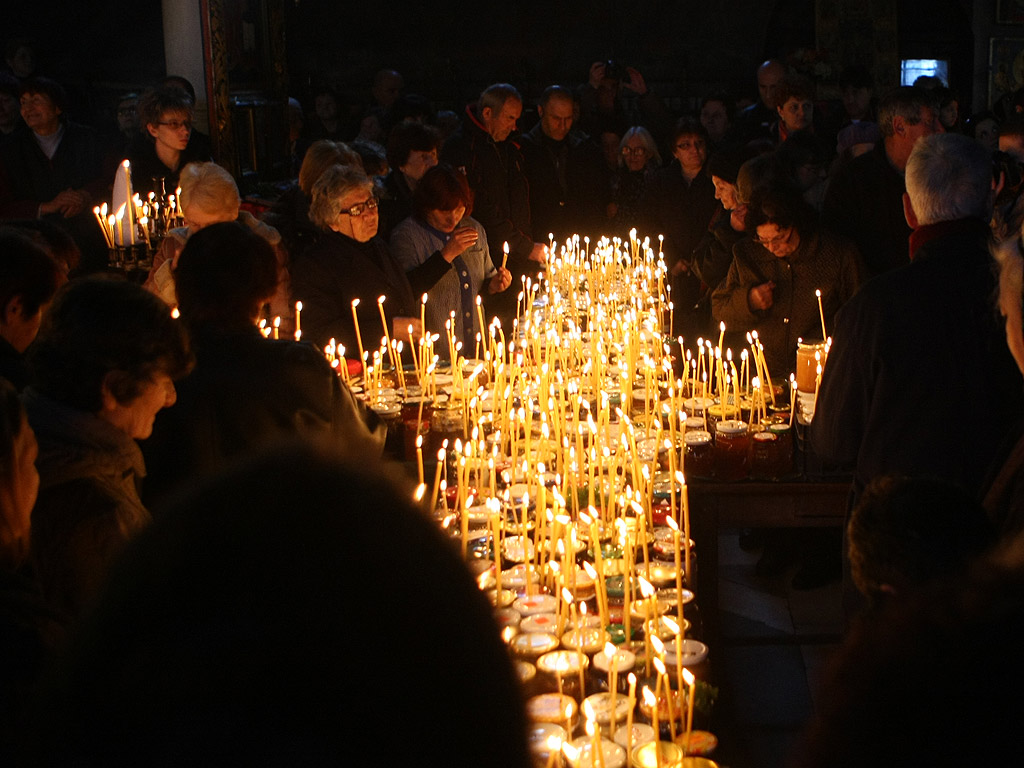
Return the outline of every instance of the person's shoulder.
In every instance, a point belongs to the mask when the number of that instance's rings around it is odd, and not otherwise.
[[[391,231],[389,238],[389,243],[393,242],[397,239],[402,240],[416,239],[422,231],[422,227],[418,223],[414,216],[408,216],[396,224]]]

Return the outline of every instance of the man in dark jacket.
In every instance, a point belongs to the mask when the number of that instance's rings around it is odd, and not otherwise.
[[[911,233],[903,217],[904,171],[913,147],[921,137],[943,131],[937,106],[927,91],[913,87],[900,87],[884,96],[878,107],[878,120],[883,139],[874,149],[852,160],[837,170],[830,184],[823,204],[822,219],[826,226],[853,241],[858,247],[870,277],[908,263],[907,240]]]
[[[5,147],[2,159],[9,188],[6,199],[0,199],[0,219],[45,218],[68,232],[82,251],[82,268],[87,271],[106,266],[106,249],[101,231],[91,210],[106,186],[102,174],[102,154],[94,132],[91,128],[63,119],[65,92],[59,84],[45,78],[27,80],[20,89],[21,111],[26,126],[12,134]]]
[[[574,234],[588,235],[595,239],[599,234],[606,206],[610,199],[610,189],[600,150],[586,135],[573,131],[575,102],[571,90],[555,85],[545,89],[537,106],[540,121],[522,137],[522,150],[529,187],[532,226],[538,240],[552,233],[557,241],[562,241]]]
[[[1022,409],[1019,374],[1003,339],[1003,329],[993,308],[996,280],[986,244],[993,192],[991,158],[986,150],[967,136],[931,135],[918,140],[906,166],[905,215],[914,232],[910,238],[911,263],[869,283],[839,312],[811,429],[814,448],[828,460],[854,467],[855,496],[874,478],[888,473],[946,478],[976,495],[1008,425]]]
[[[506,242],[509,254],[506,266],[512,274],[512,290],[498,294],[489,311],[501,318],[503,326],[510,328],[515,315],[516,299],[522,277],[536,275],[539,264],[545,261],[545,245],[534,241],[531,223],[529,188],[521,154],[517,145],[509,139],[522,112],[522,98],[514,87],[505,82],[487,87],[482,93],[475,109],[468,107],[461,132],[450,139],[444,147],[442,159],[466,174],[475,196],[474,216],[485,228],[492,260],[496,267],[501,267]]]

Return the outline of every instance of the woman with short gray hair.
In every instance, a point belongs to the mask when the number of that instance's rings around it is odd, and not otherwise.
[[[317,242],[295,262],[292,273],[292,296],[303,303],[302,331],[305,338],[323,347],[332,338],[345,346],[349,358],[358,357],[358,345],[352,307],[355,300],[361,340],[369,350],[375,349],[383,331],[377,305],[379,297],[384,297],[383,308],[391,337],[410,343],[409,326],[413,326],[413,335],[418,336],[421,331],[415,296],[403,270],[393,260],[384,242],[377,236],[378,210],[372,181],[357,167],[336,165],[324,172],[313,188],[309,219],[323,231]]]

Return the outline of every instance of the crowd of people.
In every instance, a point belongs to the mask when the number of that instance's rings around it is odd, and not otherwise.
[[[66,118],[64,89],[46,77],[0,77],[0,96],[19,100],[20,113],[0,126],[0,639],[0,749],[30,763],[187,762],[244,744],[254,762],[316,762],[321,750],[343,751],[361,732],[331,730],[346,717],[339,689],[350,687],[372,708],[379,674],[412,692],[394,707],[423,726],[417,740],[455,764],[526,764],[524,721],[508,659],[473,581],[408,502],[405,484],[381,462],[385,428],[333,371],[320,350],[333,339],[355,360],[383,333],[410,348],[421,334],[452,332],[465,351],[481,332],[477,303],[511,329],[522,281],[536,279],[556,243],[572,235],[647,235],[664,252],[675,310],[673,336],[758,332],[772,373],[794,371],[797,341],[833,339],[808,435],[820,457],[853,472],[850,523],[842,551],[863,613],[839,657],[832,698],[808,738],[801,765],[827,765],[897,755],[930,739],[936,765],[976,745],[956,737],[956,709],[942,702],[939,674],[914,653],[939,666],[952,648],[969,655],[979,691],[1018,671],[1008,643],[990,636],[1019,630],[1024,598],[1019,534],[1024,518],[1024,260],[1021,243],[1024,126],[983,113],[961,123],[955,93],[931,80],[875,94],[870,73],[851,66],[840,77],[841,102],[820,102],[812,84],[771,59],[756,70],[757,98],[740,107],[728,93],[707,93],[693,115],[671,115],[636,70],[596,61],[579,87],[553,84],[529,99],[508,82],[490,85],[459,115],[435,112],[428,98],[406,93],[399,73],[383,69],[372,82],[374,105],[353,122],[328,87],[315,93],[310,115],[293,103],[294,178],[260,219],[244,210],[236,181],[212,160],[210,141],[193,127],[195,91],[176,76],[118,100],[116,141]],[[107,273],[107,248],[91,208],[108,196],[117,165],[128,158],[140,193],[177,190],[184,226],[165,233],[144,286]],[[369,669],[348,622],[416,622],[426,661]],[[406,593],[428,583],[444,584],[430,616]],[[281,317],[282,339],[259,333],[259,319]],[[388,639],[388,658],[411,659],[403,641]],[[963,694],[973,707],[1003,723],[981,696]],[[375,551],[408,565],[408,574],[370,556]],[[378,585],[356,590],[368,570],[380,574]],[[870,713],[886,701],[883,729]]]

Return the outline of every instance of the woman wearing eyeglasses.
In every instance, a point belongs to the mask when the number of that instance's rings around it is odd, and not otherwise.
[[[138,109],[141,133],[128,151],[127,159],[131,162],[133,189],[144,197],[151,191],[162,192],[156,179],[164,178],[163,192],[173,195],[179,183],[180,171],[190,162],[211,161],[209,153],[194,145],[190,146],[190,139],[192,132],[193,104],[189,96],[179,89],[163,87],[148,92],[139,100]]]
[[[344,345],[348,359],[358,359],[359,339],[371,355],[384,334],[378,302],[379,297],[384,296],[383,308],[390,336],[410,344],[408,328],[413,325],[413,337],[421,333],[417,299],[404,271],[391,256],[383,240],[377,236],[378,210],[371,180],[357,167],[336,165],[326,170],[314,186],[309,213],[310,220],[323,231],[316,243],[298,258],[292,266],[292,298],[303,303],[301,322],[303,338],[324,347],[331,338]],[[360,335],[357,339],[352,306],[355,299]]]
[[[739,334],[757,330],[773,381],[783,381],[795,370],[797,339],[822,340],[822,330],[816,291],[820,290],[827,331],[831,329],[833,315],[856,291],[861,281],[862,268],[857,250],[850,242],[819,226],[815,211],[803,201],[796,190],[779,182],[754,193],[747,210],[745,229],[753,237],[740,239],[733,248],[733,260],[726,279],[712,295],[713,318]]]
[[[652,136],[646,128],[635,126],[628,129],[620,142],[619,167],[612,180],[612,202],[607,206],[608,217],[617,235],[635,226],[641,236],[649,234],[653,237],[653,233],[645,232],[647,220],[643,215],[643,205],[648,187],[656,170],[662,165],[662,159]]]

